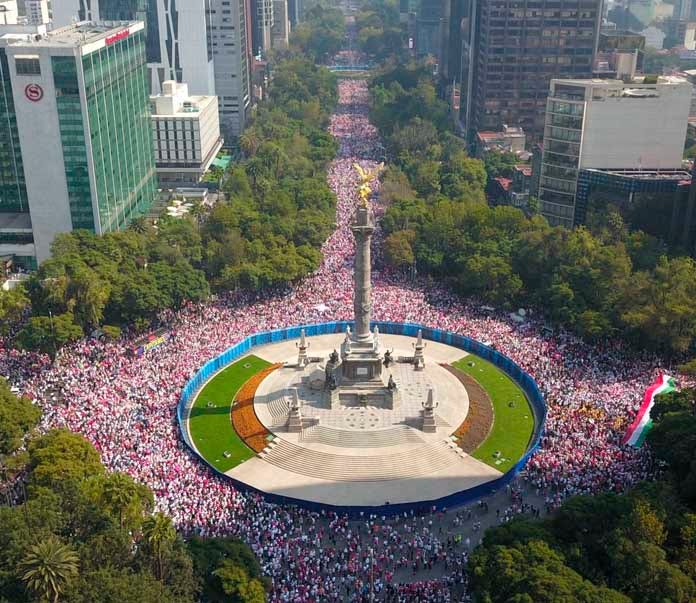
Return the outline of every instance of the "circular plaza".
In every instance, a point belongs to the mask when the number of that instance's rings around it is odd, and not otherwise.
[[[241,488],[265,494],[271,501],[340,509],[348,512],[367,511],[395,512],[410,508],[457,506],[494,491],[516,475],[537,443],[546,411],[534,382],[500,354],[465,338],[427,329],[423,338],[412,335],[414,329],[392,325],[389,333],[379,333],[381,381],[347,381],[336,387],[330,374],[332,363],[348,365],[346,323],[332,323],[302,329],[290,329],[254,336],[208,362],[189,383],[180,402],[179,419],[185,441],[207,464]],[[420,348],[424,361],[413,362]],[[481,355],[466,350],[478,345]],[[447,334],[455,340],[446,344]]]

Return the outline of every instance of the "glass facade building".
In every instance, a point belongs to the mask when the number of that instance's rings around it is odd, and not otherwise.
[[[100,232],[122,229],[135,217],[146,213],[153,202],[157,192],[157,182],[150,128],[148,84],[145,57],[145,36],[142,30],[113,44],[107,45],[82,57],[88,122],[89,126]]]
[[[28,204],[23,165],[12,88],[11,75],[5,50],[0,47],[0,212],[6,213],[13,212],[28,213]]]
[[[478,0],[475,19],[470,25],[470,37],[475,40],[469,66],[465,68],[473,73],[470,92],[471,101],[462,100],[462,120],[472,140],[477,130],[499,131],[503,125],[522,127],[532,141],[539,141],[543,135],[546,100],[551,78],[586,78],[592,76],[592,63],[597,44],[602,4],[600,0]]]
[[[77,229],[85,229],[100,234],[125,228],[135,218],[148,213],[159,193],[151,133],[149,94],[146,60],[146,29],[141,21],[125,22],[87,22],[59,28],[39,37],[31,36],[8,43],[0,49],[0,116],[4,126],[0,129],[0,232],[13,236],[0,238],[0,255],[33,255],[40,263],[50,256],[52,242],[57,234]]]

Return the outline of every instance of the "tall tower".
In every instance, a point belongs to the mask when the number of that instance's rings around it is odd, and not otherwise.
[[[357,341],[365,341],[371,339],[370,323],[372,303],[371,298],[371,239],[374,229],[368,207],[359,207],[356,212],[354,223],[351,227],[355,237],[356,246],[354,276],[354,311],[355,329],[354,336]]]
[[[371,383],[377,387],[382,387],[382,361],[378,333],[370,331],[370,325],[372,304],[371,297],[371,260],[370,245],[374,228],[368,207],[358,206],[352,227],[355,238],[356,248],[354,267],[354,313],[355,331],[351,333],[349,342],[344,343],[342,351],[342,385],[353,383],[364,385]]]

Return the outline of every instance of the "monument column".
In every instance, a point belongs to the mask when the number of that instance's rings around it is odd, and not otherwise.
[[[354,270],[354,310],[355,330],[353,336],[356,341],[366,341],[371,338],[370,325],[372,304],[371,299],[371,237],[374,230],[368,208],[360,205],[356,211],[355,218],[352,228],[355,238],[356,246]]]

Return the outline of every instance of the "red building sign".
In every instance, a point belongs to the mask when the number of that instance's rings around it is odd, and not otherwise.
[[[24,90],[26,98],[32,102],[36,102],[40,101],[43,97],[44,93],[42,88],[40,85],[32,83],[27,85]]]
[[[120,31],[115,34],[106,37],[105,42],[106,45],[110,45],[124,39],[128,37],[130,33],[129,28],[124,30]]]

